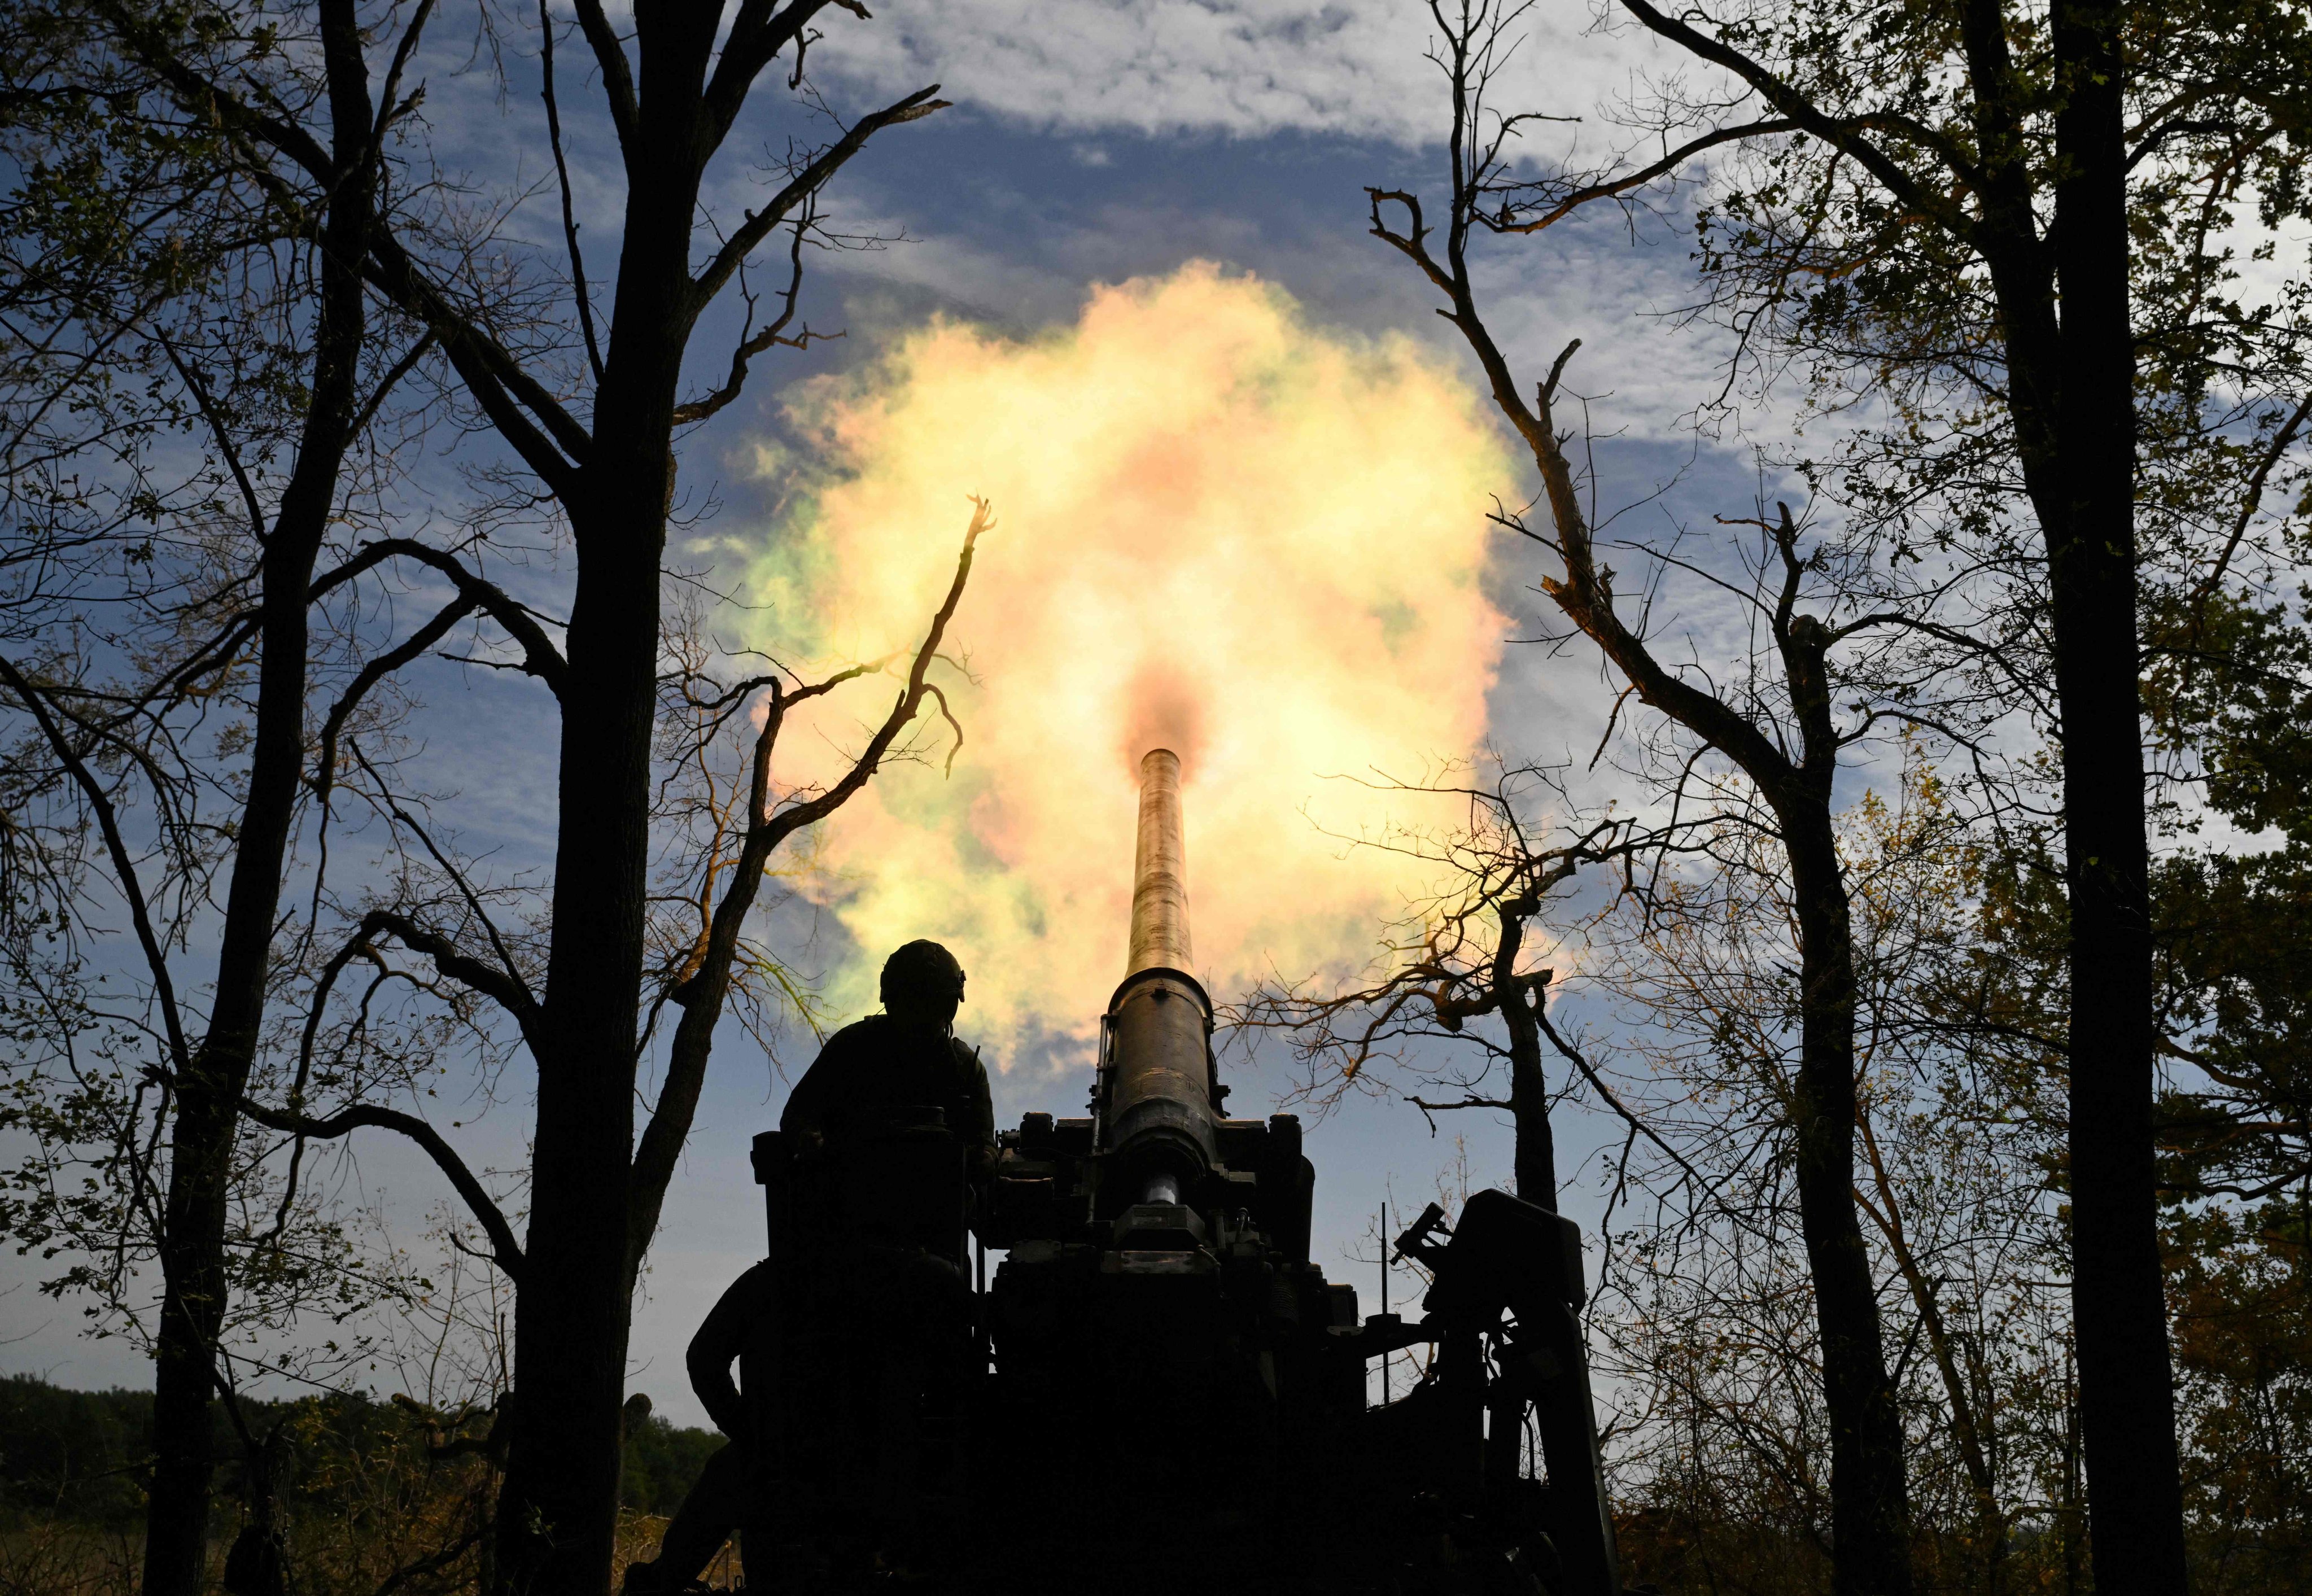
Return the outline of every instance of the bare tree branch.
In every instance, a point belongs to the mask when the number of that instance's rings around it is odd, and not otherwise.
[[[446,1176],[491,1241],[493,1261],[512,1279],[521,1280],[523,1255],[506,1218],[478,1179],[428,1122],[416,1116],[375,1105],[355,1105],[322,1118],[272,1109],[243,1097],[237,1106],[249,1118],[269,1128],[312,1139],[331,1140],[361,1127],[392,1129],[417,1144]]]
[[[415,539],[390,537],[365,543],[344,564],[314,580],[309,595],[315,599],[390,558],[406,557],[447,575],[469,607],[489,615],[521,646],[524,655],[518,668],[542,681],[559,697],[564,690],[567,664],[532,612],[449,554]]]
[[[636,1148],[630,1177],[629,1271],[637,1269],[656,1231],[664,1195],[693,1119],[745,917],[753,907],[770,855],[784,839],[834,812],[865,784],[901,731],[915,718],[926,698],[937,697],[945,714],[944,698],[924,679],[968,582],[977,539],[995,524],[988,502],[976,499],[952,582],[911,663],[906,688],[845,776],[816,799],[776,811],[771,806],[770,767],[777,739],[791,706],[863,675],[869,667],[855,667],[789,694],[772,678],[770,699],[752,748],[743,842],[727,889],[715,906],[694,969],[668,995],[683,1011],[670,1048],[666,1079]]]
[[[52,751],[66,768],[97,820],[116,884],[130,911],[132,923],[161,1011],[172,1065],[180,1072],[189,1068],[190,1055],[166,956],[153,926],[136,864],[126,845],[111,799],[56,717],[39,689],[5,655],[0,655],[0,678],[34,717]]]
[[[562,139],[554,68],[555,26],[547,0],[539,0],[542,89],[549,140],[559,185],[565,236],[570,261],[573,295],[591,368],[597,383],[603,378],[604,364],[594,325],[589,281],[584,268],[574,206],[569,172]]]

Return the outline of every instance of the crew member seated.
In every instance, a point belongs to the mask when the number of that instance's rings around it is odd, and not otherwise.
[[[695,1392],[730,1443],[711,1457],[664,1535],[657,1560],[630,1566],[626,1587],[631,1596],[689,1589],[730,1536],[758,1518],[752,1501],[761,1486],[751,1408],[731,1377],[731,1365],[770,1336],[783,1344],[782,1360],[799,1376],[785,1381],[789,1476],[821,1495],[825,1528],[865,1557],[890,1553],[907,1504],[925,1473],[948,1461],[925,1444],[922,1420],[950,1421],[974,1342],[959,1228],[949,1243],[936,1216],[912,1216],[881,1192],[870,1223],[841,1212],[843,1181],[818,1183],[839,1210],[808,1213],[790,1256],[758,1262],[723,1293],[690,1344],[686,1363]],[[871,1175],[877,1146],[933,1118],[961,1151],[966,1192],[976,1187],[994,1161],[994,1132],[987,1075],[975,1051],[951,1034],[966,974],[941,943],[917,940],[893,952],[880,974],[885,1011],[837,1031],[792,1093],[780,1124],[799,1171],[844,1171],[861,1159]]]
[[[934,941],[918,940],[896,950],[885,963],[880,982],[886,1013],[868,1017],[836,1033],[794,1089],[782,1115],[781,1128],[798,1147],[842,1152],[888,1131],[897,1115],[910,1106],[939,1109],[949,1131],[965,1144],[967,1179],[976,1188],[994,1162],[996,1140],[987,1076],[976,1051],[952,1034],[953,1021],[964,996],[966,974],[949,950]]]

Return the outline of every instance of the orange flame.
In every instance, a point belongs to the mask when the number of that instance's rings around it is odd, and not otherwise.
[[[969,491],[996,506],[952,635],[969,673],[941,676],[968,737],[950,778],[933,767],[890,767],[829,824],[820,894],[860,949],[828,995],[846,1016],[872,1005],[873,974],[887,949],[919,935],[947,941],[971,972],[963,1029],[1004,1050],[1038,1038],[1087,1038],[1125,964],[1139,756],[1157,745],[1183,756],[1193,940],[1208,985],[1222,999],[1272,969],[1295,976],[1363,964],[1379,923],[1424,884],[1414,864],[1341,840],[1410,818],[1406,797],[1327,776],[1406,775],[1476,749],[1506,623],[1482,592],[1487,492],[1510,476],[1506,457],[1468,389],[1406,339],[1369,341],[1314,329],[1274,287],[1202,264],[1095,293],[1076,325],[1022,342],[947,320],[915,330],[865,375],[810,385],[794,409],[836,464],[752,573],[770,647],[863,659],[906,647],[948,577]],[[825,777],[842,737],[823,723],[820,741],[791,730],[778,776],[789,784]]]

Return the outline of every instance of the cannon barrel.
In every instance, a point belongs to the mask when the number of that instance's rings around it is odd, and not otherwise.
[[[1187,888],[1180,760],[1173,751],[1159,748],[1145,754],[1142,765],[1127,976],[1152,969],[1187,970],[1192,960]]]
[[[1129,1200],[1176,1203],[1216,1162],[1210,997],[1188,969],[1191,955],[1178,756],[1160,748],[1143,758],[1127,973],[1112,998],[1102,1024],[1099,1148],[1117,1161]]]

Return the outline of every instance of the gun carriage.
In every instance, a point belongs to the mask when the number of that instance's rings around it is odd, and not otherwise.
[[[1296,1118],[1230,1118],[1211,1043],[1213,1005],[1191,969],[1178,759],[1160,749],[1143,760],[1129,960],[1105,1015],[1088,1115],[1026,1114],[976,1188],[936,1110],[900,1116],[889,1136],[834,1169],[800,1160],[775,1132],[756,1138],[775,1260],[793,1258],[800,1277],[824,1237],[965,1263],[968,1230],[1003,1258],[974,1292],[977,1339],[951,1390],[937,1380],[909,1413],[855,1407],[848,1468],[811,1434],[843,1417],[825,1403],[827,1340],[810,1341],[808,1302],[780,1317],[741,1365],[761,1446],[761,1511],[749,1532],[749,1562],[779,1566],[772,1583],[806,1590],[836,1578],[810,1548],[867,1497],[911,1520],[931,1588],[992,1592],[1241,1591],[1619,1596],[1578,1313],[1584,1296],[1579,1229],[1553,1211],[1494,1190],[1475,1195],[1453,1226],[1434,1205],[1394,1243],[1432,1276],[1423,1318],[1359,1313],[1356,1293],[1309,1258],[1314,1176]],[[1426,1372],[1409,1394],[1370,1406],[1366,1369],[1375,1356],[1427,1346]]]

